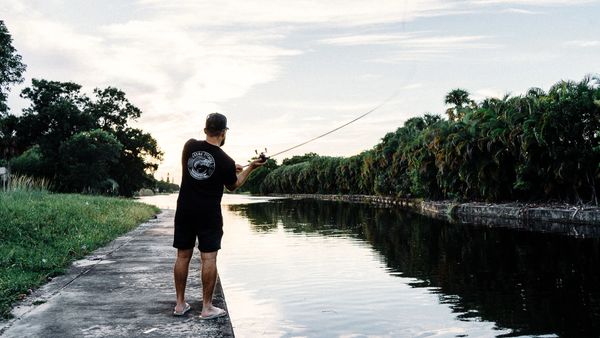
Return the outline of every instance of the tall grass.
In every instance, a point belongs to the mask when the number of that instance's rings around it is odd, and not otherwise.
[[[51,181],[45,178],[38,178],[29,176],[19,175],[10,175],[5,183],[0,187],[0,191],[10,192],[23,191],[49,191],[51,187]]]
[[[62,273],[71,262],[82,257],[148,219],[159,210],[155,207],[125,199],[95,196],[68,194],[52,194],[47,192],[48,183],[42,180],[34,180],[22,177],[12,182],[10,192],[0,192],[0,317],[8,317],[13,303],[31,289],[45,283],[48,278]]]

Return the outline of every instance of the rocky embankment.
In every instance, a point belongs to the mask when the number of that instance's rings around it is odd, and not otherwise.
[[[450,201],[425,201],[418,199],[407,199],[383,196],[363,195],[331,195],[309,194],[287,194],[278,196],[292,198],[310,198],[324,200],[341,201],[373,204],[385,207],[398,207],[408,209],[432,217],[454,222],[490,226],[496,226],[518,228],[535,231],[567,233],[579,237],[600,237],[600,207],[580,206],[561,204],[537,204],[515,203],[496,204],[475,202],[461,203]]]

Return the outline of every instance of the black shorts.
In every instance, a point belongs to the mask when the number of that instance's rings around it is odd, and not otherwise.
[[[180,249],[193,249],[198,238],[198,249],[202,252],[211,252],[218,251],[221,247],[221,241],[223,234],[223,223],[220,205],[215,207],[199,208],[194,210],[177,208],[175,216],[175,226],[173,247]]]

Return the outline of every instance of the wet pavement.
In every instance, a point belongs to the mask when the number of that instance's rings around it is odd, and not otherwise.
[[[172,316],[175,299],[172,271],[176,250],[171,247],[174,210],[164,210],[157,218],[141,225],[134,230],[96,251],[85,259],[75,262],[66,274],[56,278],[33,293],[13,310],[14,319],[0,323],[0,336],[5,337],[190,337],[233,337],[233,330],[229,316],[213,320],[205,321],[198,319],[202,306],[199,272],[199,256],[196,251],[191,264],[186,296],[192,310],[182,317]],[[220,281],[215,290],[214,305],[227,308]]]

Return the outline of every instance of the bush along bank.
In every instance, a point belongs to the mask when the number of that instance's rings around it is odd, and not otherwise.
[[[82,257],[135,227],[139,224],[149,219],[159,210],[155,207],[124,199],[94,196],[65,194],[52,194],[42,191],[13,191],[0,194],[0,260],[0,317],[7,318],[10,314],[11,307],[14,302],[23,297],[32,289],[44,283],[50,278],[62,273],[71,262]]]
[[[434,201],[439,200],[494,202],[558,202],[597,205],[600,180],[600,77],[588,77],[579,82],[559,81],[546,92],[538,88],[532,88],[523,95],[484,99],[481,103],[471,100],[466,91],[459,89],[452,90],[444,99],[452,106],[446,112],[448,119],[428,114],[410,119],[394,132],[388,133],[374,148],[351,157],[332,157],[309,154],[284,160],[280,167],[273,163],[256,171],[249,179],[247,188],[251,193],[272,194],[342,194],[387,196],[397,198],[417,198]]]

